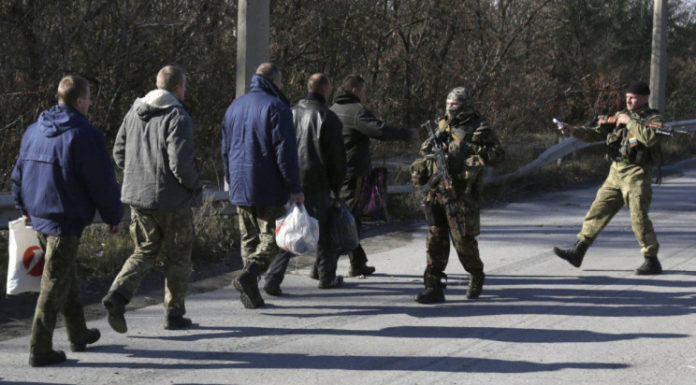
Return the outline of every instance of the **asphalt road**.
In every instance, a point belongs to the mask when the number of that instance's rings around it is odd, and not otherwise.
[[[484,210],[480,248],[488,276],[482,298],[472,301],[465,299],[467,278],[452,249],[446,303],[434,306],[419,305],[411,299],[421,288],[424,263],[425,225],[368,238],[365,243],[371,261],[377,268],[377,274],[366,279],[346,278],[345,289],[319,290],[305,268],[292,270],[283,284],[284,297],[266,298],[267,306],[256,310],[244,310],[233,287],[188,297],[187,309],[197,326],[187,331],[163,331],[161,304],[128,312],[129,332],[124,336],[111,331],[104,318],[89,324],[102,330],[102,339],[83,353],[68,353],[69,362],[57,367],[31,368],[27,365],[28,336],[0,342],[0,384],[440,384],[695,384],[696,377],[696,168],[690,168],[654,187],[652,217],[661,245],[660,256],[666,274],[653,277],[636,277],[632,271],[642,262],[626,208],[620,212],[589,251],[580,270],[552,255],[552,245],[570,246],[597,187],[547,194]],[[55,348],[70,350],[62,327],[54,333]],[[338,272],[347,272],[347,262],[342,258]]]

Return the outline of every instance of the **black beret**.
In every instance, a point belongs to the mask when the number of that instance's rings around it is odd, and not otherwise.
[[[629,94],[627,93],[638,95],[649,95],[650,93],[650,89],[647,83],[640,81],[641,82],[636,82],[632,84],[627,88],[625,93]]]

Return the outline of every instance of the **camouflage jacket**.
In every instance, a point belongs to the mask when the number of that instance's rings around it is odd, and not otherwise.
[[[504,158],[505,153],[495,133],[486,121],[474,115],[465,121],[454,126],[450,126],[446,120],[441,120],[436,134],[447,144],[448,166],[457,195],[463,199],[479,201],[486,167],[500,164]],[[431,178],[438,174],[434,160],[427,157],[432,151],[432,138],[428,138],[421,146],[420,153],[424,157],[423,166],[430,181],[431,190],[436,191],[443,188],[441,181]]]
[[[608,152],[606,157],[613,161],[634,164],[641,166],[651,166],[662,162],[661,142],[662,136],[658,135],[652,127],[645,123],[655,122],[662,123],[662,118],[657,110],[650,109],[647,105],[634,111],[624,110],[618,111],[614,116],[624,113],[629,115],[631,119],[627,124],[618,126],[609,123],[596,125],[592,127],[577,127],[572,136],[586,142],[591,142],[605,140]]]

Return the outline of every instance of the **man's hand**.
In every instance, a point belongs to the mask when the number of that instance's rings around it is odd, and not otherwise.
[[[623,113],[617,116],[617,118],[616,125],[618,126],[622,124],[624,125],[628,123],[631,119],[631,117],[627,114]]]
[[[559,123],[561,124],[557,124],[558,129],[562,134],[563,135],[567,137],[572,136],[572,135],[576,129],[576,127],[563,122]]]
[[[290,195],[290,200],[293,202],[300,204],[304,204],[305,198],[303,193],[302,192],[298,192],[300,193]]]
[[[121,231],[122,225],[122,223],[121,222],[116,225],[108,225],[108,232],[111,234],[117,234]]]
[[[32,222],[29,216],[25,215],[22,216],[24,217],[22,217],[24,221],[25,226],[32,226]]]

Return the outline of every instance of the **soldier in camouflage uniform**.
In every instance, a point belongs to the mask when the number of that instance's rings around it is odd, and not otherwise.
[[[648,216],[652,193],[651,184],[653,165],[661,163],[662,157],[660,143],[662,137],[655,132],[655,126],[661,123],[662,119],[658,111],[649,108],[648,101],[650,91],[647,83],[639,82],[630,86],[626,92],[626,109],[620,111],[610,118],[599,119],[595,127],[576,127],[561,122],[558,126],[563,134],[588,142],[606,140],[608,151],[608,158],[612,160],[609,175],[598,191],[595,199],[586,215],[576,243],[572,248],[567,249],[553,248],[556,254],[576,267],[580,267],[587,249],[622,206],[628,206],[631,216],[633,230],[644,257],[644,263],[634,271],[639,275],[661,274],[662,268],[657,256],[659,245],[652,223]]]
[[[116,138],[113,151],[114,159],[118,167],[123,169],[122,202],[131,205],[130,233],[135,246],[133,253],[125,263],[102,302],[107,310],[109,324],[116,332],[125,333],[128,328],[124,317],[125,306],[135,294],[143,279],[154,266],[159,257],[164,264],[166,276],[164,306],[166,311],[164,328],[169,330],[188,328],[193,321],[185,317],[185,301],[191,269],[191,254],[194,237],[193,219],[191,207],[200,205],[202,189],[199,171],[195,160],[192,119],[182,104],[186,89],[186,77],[183,68],[169,65],[162,68],[157,75],[156,89],[137,99],[124,119]]]
[[[444,187],[433,160],[428,158],[432,148],[432,138],[425,141],[420,149],[424,158],[416,161],[412,167],[412,175],[414,184],[419,186],[428,184],[430,188],[425,200],[426,219],[429,225],[426,244],[427,264],[424,274],[425,290],[415,296],[415,301],[426,304],[444,302],[445,298],[443,290],[446,286],[446,275],[444,271],[448,262],[450,242],[451,238],[461,263],[470,276],[467,298],[472,299],[478,298],[482,290],[485,276],[476,238],[480,231],[480,213],[479,206],[486,166],[498,164],[504,157],[504,152],[494,132],[485,120],[481,118],[474,108],[467,88],[457,87],[450,92],[447,97],[446,118],[440,122],[437,136],[447,143],[448,165],[458,203],[465,218],[453,218],[445,208]],[[463,232],[460,223],[464,222]]]

